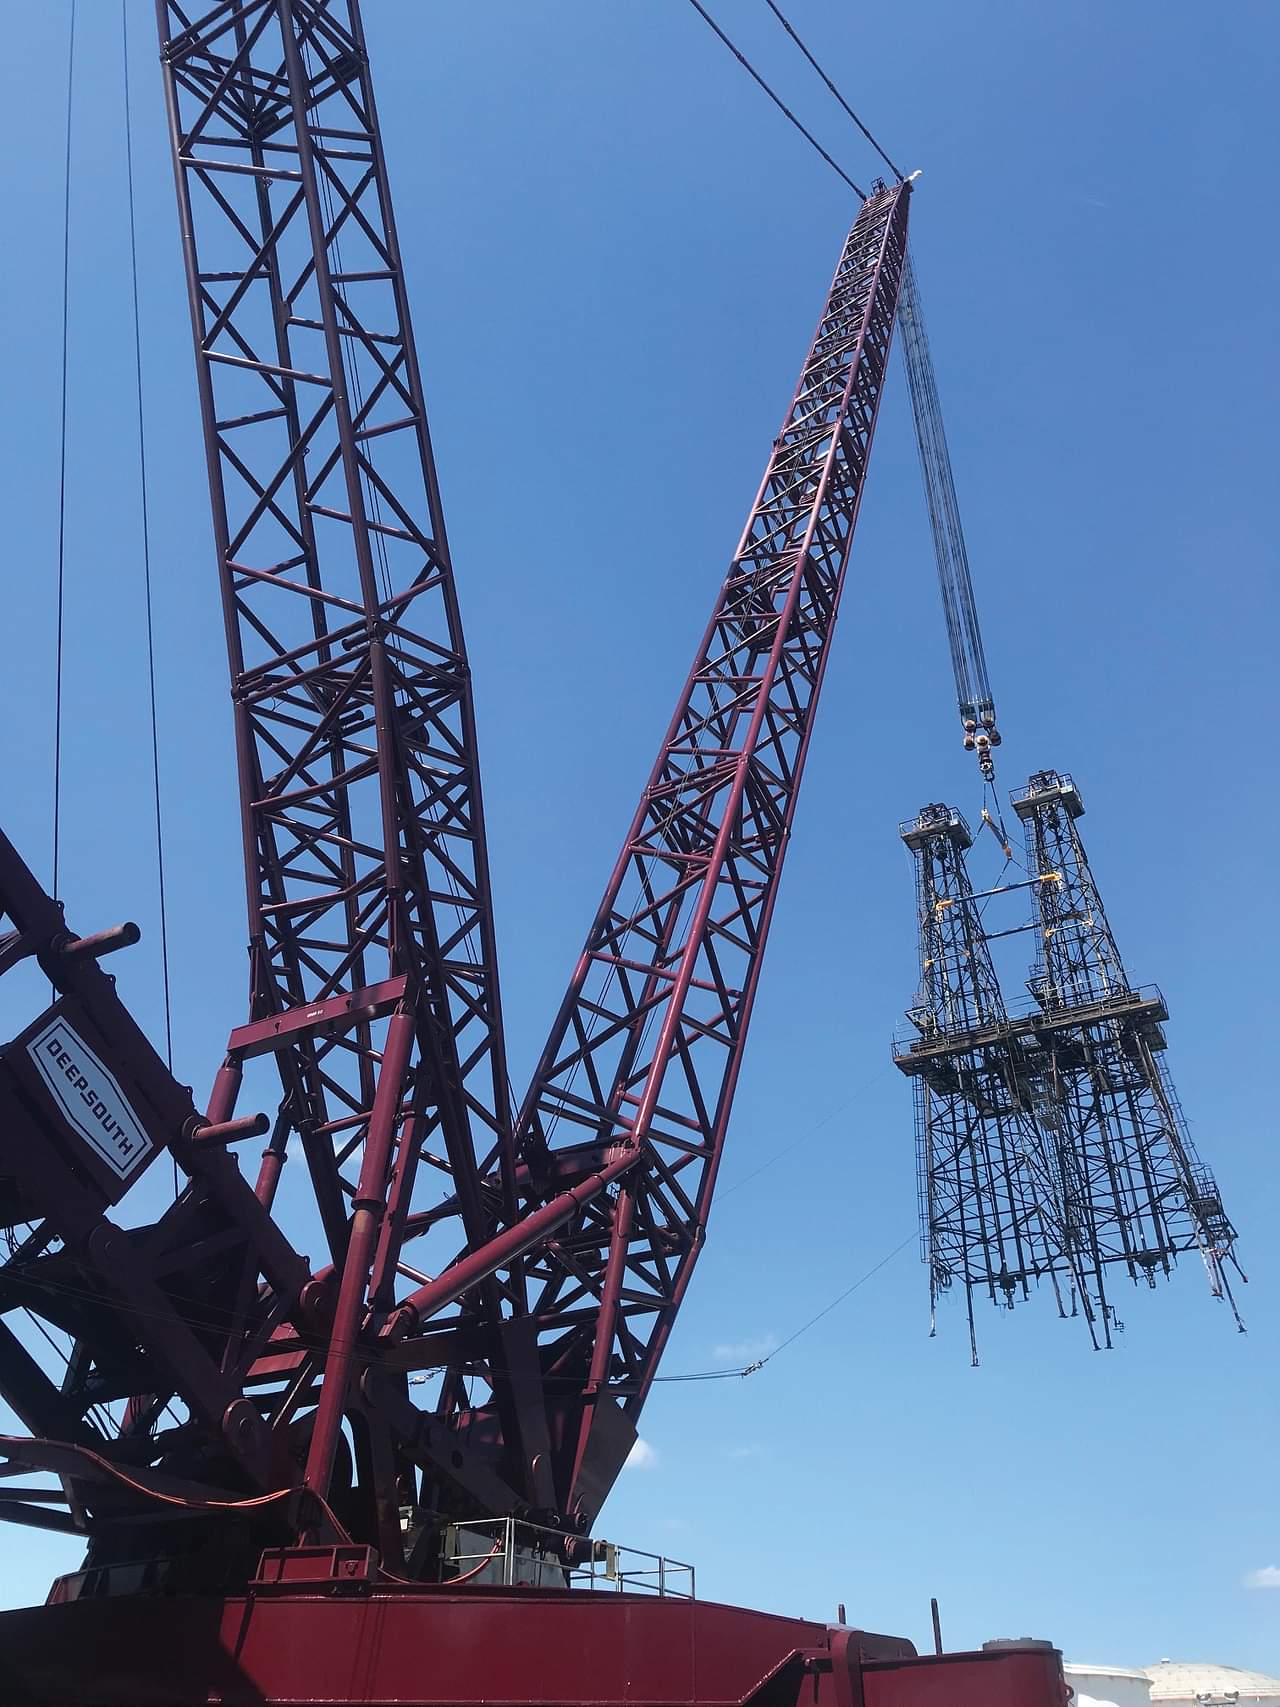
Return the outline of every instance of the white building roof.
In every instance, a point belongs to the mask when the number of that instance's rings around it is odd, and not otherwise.
[[[1064,1663],[1064,1669],[1068,1675],[1075,1674],[1121,1679],[1150,1681],[1149,1672],[1143,1668],[1125,1668],[1110,1666],[1096,1665],[1074,1661]]]
[[[1251,1670],[1200,1662],[1164,1660],[1144,1669],[1151,1680],[1152,1702],[1185,1700],[1193,1701],[1202,1696],[1238,1695],[1241,1701],[1280,1699],[1280,1679]]]

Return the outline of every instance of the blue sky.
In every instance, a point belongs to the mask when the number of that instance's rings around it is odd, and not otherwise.
[[[1044,1305],[982,1322],[983,1366],[969,1369],[958,1307],[928,1340],[926,1280],[910,1246],[759,1374],[744,1381],[658,1387],[643,1420],[650,1461],[624,1475],[600,1525],[611,1537],[695,1561],[704,1595],[861,1623],[927,1641],[929,1595],[938,1595],[949,1646],[1023,1632],[1054,1637],[1075,1658],[1123,1665],[1187,1655],[1280,1671],[1280,1590],[1245,1588],[1244,1576],[1280,1562],[1274,1459],[1278,1344],[1274,1119],[1274,586],[1275,12],[1259,0],[1232,4],[838,7],[793,0],[794,20],[905,169],[922,168],[912,231],[1006,740],[1002,787],[1047,764],[1071,769],[1085,790],[1089,849],[1133,977],[1161,983],[1172,1011],[1170,1060],[1191,1124],[1241,1232],[1247,1338],[1211,1300],[1193,1262],[1157,1295],[1125,1296],[1121,1348],[1102,1356]],[[367,26],[477,687],[507,1012],[517,1078],[527,1073],[578,948],[757,482],[854,207],[849,193],[767,104],[683,0],[605,4],[367,0]],[[928,799],[981,804],[954,730],[948,666],[901,372],[896,359],[707,1249],[665,1363],[670,1373],[761,1356],[914,1231],[910,1090],[888,1064],[888,1039],[915,985],[912,876],[894,826]],[[64,896],[80,929],[137,917],[148,936],[114,967],[137,1014],[160,1036],[127,271],[118,7],[82,3],[73,204]],[[203,1092],[243,1003],[242,904],[225,668],[150,4],[131,0],[146,375],[178,1070]],[[7,528],[4,828],[44,873],[50,841],[64,3],[15,14],[0,75],[11,128],[0,310],[9,329],[0,483]],[[721,0],[719,14],[862,183],[875,162],[757,0]],[[14,1530],[0,1557],[0,1603],[38,1599],[68,1550]],[[2,1007],[8,1036],[31,1015]]]

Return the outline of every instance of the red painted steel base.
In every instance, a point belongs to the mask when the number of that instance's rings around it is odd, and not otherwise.
[[[0,1694],[10,1707],[42,1707],[75,1701],[78,1707],[268,1707],[315,1707],[318,1703],[390,1707],[503,1707],[758,1703],[762,1707],[1006,1707],[1066,1707],[1060,1656],[1047,1645],[1007,1646],[996,1651],[920,1657],[907,1641],[706,1602],[570,1591],[333,1589],[321,1595],[280,1583],[234,1599],[116,1597],[0,1613]]]

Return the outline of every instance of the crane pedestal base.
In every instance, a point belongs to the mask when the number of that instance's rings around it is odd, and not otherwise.
[[[908,1641],[700,1601],[568,1591],[357,1587],[310,1594],[283,1583],[238,1597],[114,1597],[0,1613],[0,1694],[10,1707],[45,1707],[73,1701],[80,1707],[303,1707],[321,1703],[368,1707],[502,1707],[584,1707],[751,1703],[764,1707],[995,1707],[1065,1707],[1060,1656],[1046,1644],[1013,1645],[976,1653],[918,1657]]]

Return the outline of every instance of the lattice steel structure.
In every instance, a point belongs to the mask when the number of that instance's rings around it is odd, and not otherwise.
[[[958,1285],[964,1289],[972,1360],[977,1363],[975,1294],[1007,1308],[1030,1295],[1033,1283],[1048,1276],[1063,1312],[1065,1291],[1075,1293],[1076,1248],[1072,1183],[1063,1173],[1063,1159],[1032,1105],[1023,1066],[1029,1039],[1010,1023],[967,867],[972,832],[955,809],[935,803],[899,829],[916,862],[921,986],[907,1017],[917,1034],[895,1052],[896,1065],[913,1080],[922,1256],[929,1269],[932,1314],[940,1297]]]
[[[915,1082],[922,1241],[934,1300],[958,1278],[964,1283],[974,1358],[973,1298],[979,1292],[1004,1305],[1028,1295],[1030,1281],[1049,1279],[1061,1314],[1082,1314],[1096,1346],[1110,1346],[1119,1320],[1108,1293],[1110,1271],[1119,1265],[1136,1281],[1169,1272],[1179,1252],[1199,1250],[1215,1294],[1233,1302],[1225,1270],[1235,1237],[1213,1178],[1196,1158],[1163,1060],[1165,1007],[1159,993],[1130,987],[1084,853],[1076,821],[1084,808],[1071,778],[1045,771],[1013,798],[1027,835],[1026,878],[975,893],[965,865],[971,838],[961,815],[944,806],[928,807],[901,831],[917,862],[922,990],[908,1016],[918,1035],[894,1053],[897,1066]],[[979,903],[1028,890],[1033,898],[1033,922],[994,935],[1034,929],[1042,947],[1029,986],[1035,1004],[1030,1012],[1007,1012]]]
[[[538,1265],[537,1310],[567,1317],[597,1299],[557,1347],[550,1370],[573,1391],[584,1432],[613,1389],[632,1418],[645,1397],[700,1249],[849,555],[886,368],[906,238],[908,190],[901,186],[873,191],[853,225],[797,387],[681,697],[524,1105],[517,1134],[521,1154],[535,1171],[562,1154],[584,1172],[612,1156],[631,1157],[615,1197],[585,1207]]]
[[[320,1387],[305,1472],[312,1491],[327,1489],[354,1374],[354,1342],[368,1311],[385,1320],[405,1268],[399,1247],[446,1187],[450,1231],[427,1261],[436,1269],[516,1217],[514,1158],[470,680],[360,19],[355,6],[296,0],[224,5],[198,15],[160,0],[158,14],[231,673],[249,909],[249,1021],[232,1035],[209,1118],[227,1117],[247,1058],[272,1053],[285,1091],[257,1187],[270,1208],[291,1138],[300,1143],[336,1285],[332,1334],[325,1352],[279,1340],[258,1379],[277,1428]],[[362,1404],[353,1413],[364,1502],[374,1510],[375,1460],[393,1463],[404,1434]],[[461,1364],[448,1361],[441,1405],[446,1420],[463,1407]],[[471,1299],[496,1334],[498,1280]],[[396,1561],[398,1520],[383,1514],[381,1546]]]
[[[1012,799],[1024,827],[1027,871],[1033,875],[1039,950],[1028,988],[1047,1021],[1034,1077],[1061,1124],[1061,1141],[1075,1157],[1097,1265],[1122,1266],[1132,1279],[1150,1282],[1170,1272],[1179,1253],[1199,1251],[1214,1291],[1233,1304],[1224,1265],[1231,1260],[1235,1235],[1212,1175],[1196,1156],[1164,1061],[1166,1009],[1158,993],[1131,987],[1086,856],[1078,821],[1085,807],[1070,775],[1042,770]]]
[[[124,1703],[540,1703],[735,1702],[817,1707],[1059,1707],[1061,1658],[1046,1642],[922,1659],[904,1639],[750,1611],[695,1600],[691,1570],[648,1554],[638,1570],[589,1530],[627,1451],[702,1244],[860,504],[897,307],[911,188],[877,186],[858,211],[799,382],[693,666],[518,1118],[507,1080],[471,690],[357,0],[156,0],[231,680],[248,907],[249,1014],[231,1037],[205,1111],[149,1045],[98,960],[138,939],[131,924],[83,937],[0,834],[0,979],[35,1018],[0,1049],[0,1396],[26,1432],[0,1435],[0,1519],[82,1538],[88,1553],[39,1606],[0,1614],[6,1699]],[[181,1192],[150,1224],[134,1190],[161,1158]],[[265,1155],[246,1178],[231,1146],[270,1133]],[[274,1116],[234,1114],[240,1093],[274,1105]]]
[[[449,1571],[440,1549],[451,1520],[514,1515],[581,1540],[621,1467],[702,1243],[867,469],[896,313],[911,187],[878,187],[859,209],[742,537],[518,1120],[507,1080],[470,680],[358,7],[353,0],[227,0],[197,15],[173,0],[157,4],[232,690],[248,904],[249,1016],[232,1034],[204,1113],[105,1001],[103,979],[58,957],[59,913],[12,851],[0,848],[0,899],[18,932],[0,966],[34,954],[76,1007],[79,1040],[147,1114],[138,1171],[167,1147],[189,1182],[172,1210],[133,1237],[113,1285],[107,1213],[138,1175],[105,1176],[69,1219],[38,1134],[60,1119],[37,1086],[12,1155],[0,1121],[0,1201],[12,1247],[0,1270],[0,1312],[21,1305],[74,1338],[66,1393],[0,1336],[0,1391],[27,1393],[34,1440],[9,1454],[67,1477],[75,1510],[54,1520],[92,1533],[94,1594],[150,1547],[165,1587],[236,1579],[266,1544],[359,1542],[393,1573],[424,1581]],[[242,1086],[278,1102],[254,1183],[243,1181],[225,1146],[258,1130],[234,1116]],[[141,1309],[156,1320],[143,1352],[130,1348],[128,1322]],[[165,1503],[162,1486],[179,1468],[184,1491]]]

